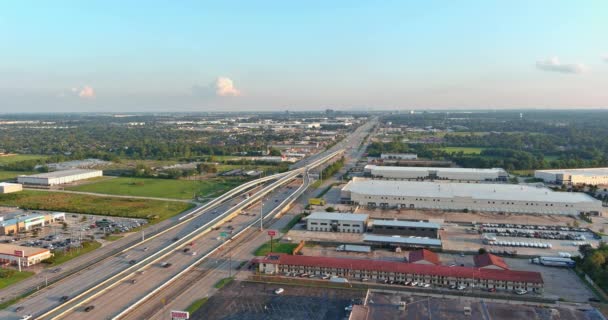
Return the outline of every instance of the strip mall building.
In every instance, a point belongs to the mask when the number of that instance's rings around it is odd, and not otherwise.
[[[266,274],[284,274],[289,272],[336,276],[354,280],[368,279],[374,280],[413,281],[426,283],[439,287],[448,287],[452,285],[479,288],[494,288],[498,290],[507,290],[524,289],[528,291],[543,292],[543,280],[541,274],[536,272],[475,268],[455,266],[429,265],[401,262],[310,256],[279,254],[271,253],[261,259],[255,261],[258,265],[259,272]]]

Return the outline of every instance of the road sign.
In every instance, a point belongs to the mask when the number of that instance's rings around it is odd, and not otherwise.
[[[14,253],[17,257],[25,257],[24,252],[23,250],[15,250]]]
[[[189,312],[185,311],[178,311],[172,310],[171,313],[171,319],[174,320],[185,320],[189,319]]]
[[[276,230],[268,230],[267,232],[269,236],[273,237],[276,236],[277,232]]]

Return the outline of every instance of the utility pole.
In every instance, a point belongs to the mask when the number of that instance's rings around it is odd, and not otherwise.
[[[262,197],[260,201],[260,231],[263,231],[263,204],[264,198]]]
[[[146,241],[145,240],[145,236],[144,231],[142,228],[142,233],[141,234],[142,238],[142,242]]]

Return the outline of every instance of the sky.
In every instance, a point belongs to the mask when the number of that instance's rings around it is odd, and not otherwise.
[[[347,110],[549,108],[589,108],[608,107],[608,1],[535,0],[389,1],[268,1],[262,0],[168,1],[45,1],[11,0],[0,2],[0,113],[26,112],[161,111],[319,110],[330,108]]]

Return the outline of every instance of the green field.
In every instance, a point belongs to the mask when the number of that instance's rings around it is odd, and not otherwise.
[[[207,301],[209,299],[206,297],[204,298],[198,299],[193,302],[186,310],[187,311],[191,314],[192,314],[202,307]]]
[[[0,169],[0,181],[3,181],[15,179],[17,176],[22,175],[27,175],[32,173],[33,172],[17,171],[1,171]]]
[[[242,183],[240,180],[219,178],[200,181],[166,179],[144,178],[136,178],[118,177],[84,185],[66,188],[69,190],[117,195],[140,196],[182,199],[193,199],[195,194],[198,196],[209,197],[217,196],[233,188]]]
[[[2,289],[16,283],[25,279],[35,274],[34,272],[24,271],[20,272],[15,270],[6,270],[6,272],[11,273],[9,277],[4,277],[5,273],[3,271],[0,277],[0,289]]]
[[[479,154],[486,148],[476,147],[443,147],[439,149],[441,150],[450,153],[455,153],[462,152],[465,154]]]
[[[13,163],[26,160],[31,160],[44,159],[48,157],[44,155],[38,155],[20,154],[16,154],[18,155],[0,156],[0,165],[5,164]]]
[[[233,281],[234,279],[234,277],[227,277],[229,278],[224,278],[218,281],[214,286],[215,288],[220,289],[222,288]]]
[[[98,242],[84,242],[82,248],[76,249],[71,250],[67,252],[56,252],[53,257],[45,261],[45,263],[51,266],[56,266],[64,263],[77,257],[98,249],[102,245]]]
[[[153,223],[163,220],[193,207],[193,205],[188,203],[169,201],[107,197],[65,193],[57,192],[35,191],[26,190],[18,193],[6,194],[0,194],[0,205],[21,207],[25,209],[40,210],[59,211],[102,215],[141,218],[146,218]]]
[[[272,252],[275,253],[283,253],[292,254],[293,250],[299,245],[295,243],[279,243],[277,239],[273,240],[273,245]],[[257,256],[264,256],[269,253],[270,253],[270,241],[261,246],[257,249],[255,250],[254,255]]]

